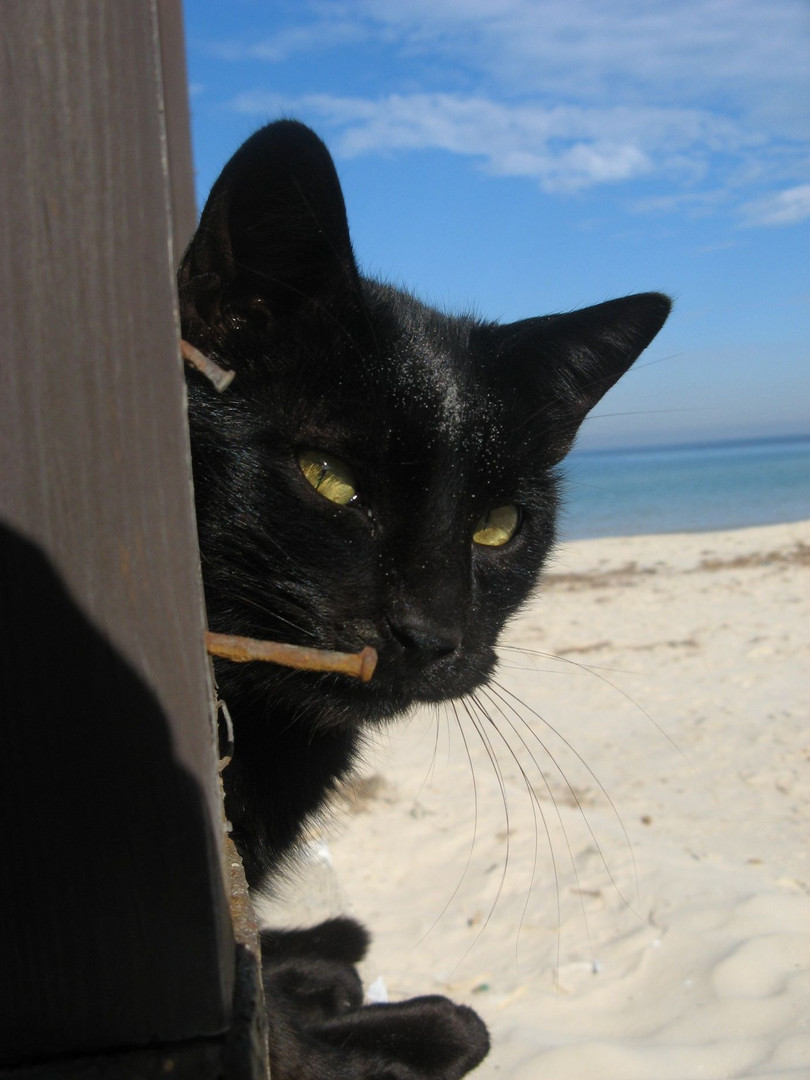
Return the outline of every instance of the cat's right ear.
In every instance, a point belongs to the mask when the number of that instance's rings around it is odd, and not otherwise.
[[[671,299],[659,293],[644,293],[632,295],[568,313],[523,320],[494,328],[493,332],[501,375],[514,402],[529,402],[530,415],[524,422],[540,433],[550,462],[559,462],[567,454],[586,415],[629,368],[661,329],[671,309]]]
[[[341,287],[356,288],[358,274],[350,240],[344,201],[335,166],[325,145],[309,128],[295,121],[278,121],[259,130],[241,146],[224,168],[209,195],[198,228],[182,260],[178,280],[183,325],[192,327],[204,337],[235,314],[244,317],[256,312],[269,320],[283,319],[307,303],[317,302]]]

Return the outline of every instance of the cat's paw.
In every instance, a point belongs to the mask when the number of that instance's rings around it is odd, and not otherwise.
[[[362,1005],[362,986],[354,964],[363,958],[368,945],[367,931],[351,919],[338,917],[307,930],[265,931],[262,935],[263,978],[270,1035],[271,1068],[274,1080],[458,1080],[477,1066],[489,1050],[489,1037],[485,1026],[473,1010],[436,995],[390,1004]]]
[[[354,964],[363,958],[368,946],[368,934],[360,924],[348,918],[335,918],[308,929],[282,931],[268,930],[261,934],[263,983],[268,1012],[297,1026],[320,1022],[360,1007],[362,1003],[362,986]]]
[[[354,967],[332,961],[313,958],[302,958],[283,962],[263,971],[264,994],[268,1013],[272,1016],[274,1012],[278,1019],[284,1018],[296,1027],[321,1023],[361,1007],[363,995],[361,981]]]
[[[475,1068],[487,1054],[490,1044],[488,1032],[483,1022],[471,1008],[455,1004],[443,996],[426,996],[392,1004],[370,1005],[320,1024],[310,1033],[354,1060],[352,1077],[362,1080],[457,1080]]]

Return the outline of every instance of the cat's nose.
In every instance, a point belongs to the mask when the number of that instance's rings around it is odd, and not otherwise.
[[[397,618],[387,618],[392,638],[407,652],[413,655],[418,654],[422,660],[439,659],[452,653],[461,644],[461,630],[455,626],[445,625],[415,614],[410,614]]]

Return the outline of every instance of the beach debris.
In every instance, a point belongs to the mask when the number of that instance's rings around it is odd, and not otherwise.
[[[367,1004],[387,1004],[389,999],[385,982],[382,976],[378,976],[367,988],[365,998]]]

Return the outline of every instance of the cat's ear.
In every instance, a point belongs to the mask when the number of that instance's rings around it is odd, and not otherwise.
[[[532,419],[548,433],[550,457],[557,462],[569,451],[584,417],[634,362],[663,326],[671,307],[670,299],[658,292],[633,295],[569,313],[528,319],[497,328],[499,365],[517,392],[529,400]]]
[[[243,144],[226,165],[209,195],[197,230],[182,261],[178,277],[182,319],[212,328],[233,312],[259,311],[269,319],[282,318],[309,301],[316,302],[339,287],[356,286],[357,271],[350,240],[344,201],[335,166],[326,147],[310,129],[295,121],[278,121],[259,130]]]

